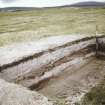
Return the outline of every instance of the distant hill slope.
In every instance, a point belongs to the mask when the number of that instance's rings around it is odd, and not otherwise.
[[[99,2],[90,1],[86,2],[80,2],[70,5],[59,6],[51,7],[43,7],[45,8],[49,8],[62,7],[105,7],[105,2]],[[33,7],[8,7],[4,8],[0,8],[0,11],[5,12],[7,11],[8,12],[23,11],[25,11],[32,10],[39,9],[41,8]]]
[[[99,2],[90,1],[86,2],[81,2],[70,5],[70,6],[75,7],[105,7],[105,2]]]
[[[4,8],[0,8],[0,11],[4,12],[9,11],[7,12],[11,11],[10,12],[20,11],[24,11],[31,10],[38,9],[40,8],[32,7],[8,7]]]

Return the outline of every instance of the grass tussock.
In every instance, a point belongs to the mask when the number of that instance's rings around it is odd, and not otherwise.
[[[81,104],[79,105],[105,105],[105,79],[104,82],[93,88],[92,89],[90,92],[85,95],[83,99]]]

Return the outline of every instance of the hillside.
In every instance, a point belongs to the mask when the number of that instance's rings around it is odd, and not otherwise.
[[[68,5],[59,6],[51,7],[42,7],[45,8],[53,8],[57,7],[55,8],[62,7],[105,7],[105,2],[99,2],[89,1],[87,2],[79,2],[74,4]],[[4,12],[7,11],[11,12],[20,11],[24,11],[31,10],[40,9],[42,8],[32,7],[8,7],[4,8],[0,8],[0,11]]]
[[[1,13],[2,12],[6,12],[6,11],[10,12],[21,11],[26,11],[38,9],[40,8],[32,7],[7,7],[5,8],[0,8]]]
[[[86,2],[81,2],[70,5],[70,6],[75,7],[105,7],[105,2],[99,2],[90,1]]]

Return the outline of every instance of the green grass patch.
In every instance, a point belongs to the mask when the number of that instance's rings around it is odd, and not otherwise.
[[[98,85],[97,87],[92,88],[92,90],[84,96],[83,101],[82,99],[82,104],[80,105],[105,105],[105,79],[103,83]]]

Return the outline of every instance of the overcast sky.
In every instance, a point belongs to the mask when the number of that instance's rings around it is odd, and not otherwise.
[[[58,6],[63,5],[70,4],[78,2],[87,1],[91,1],[89,0],[0,0],[0,7],[16,7],[14,6],[20,7],[18,6],[23,7],[21,6],[28,7],[43,7]],[[94,1],[105,2],[105,0],[91,0]]]

